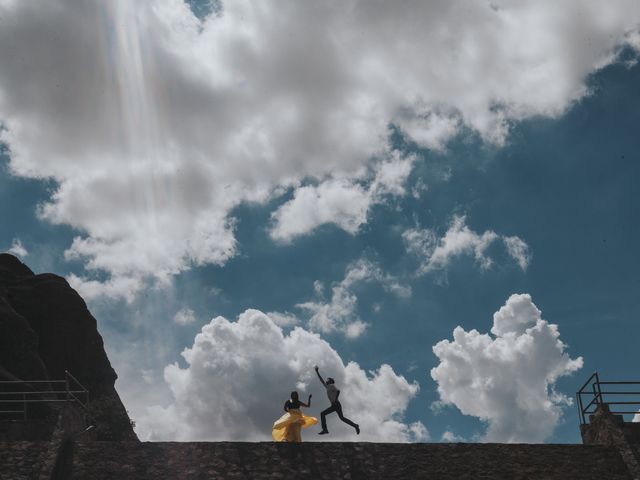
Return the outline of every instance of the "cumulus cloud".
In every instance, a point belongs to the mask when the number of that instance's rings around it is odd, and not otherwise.
[[[195,313],[192,309],[185,307],[177,312],[174,316],[173,320],[176,324],[184,326],[195,323],[196,319]]]
[[[582,356],[572,360],[566,350],[566,345],[561,341],[558,327],[542,319],[541,314],[528,294],[513,294],[493,317],[492,335],[480,333],[475,329],[468,332],[458,325],[453,332],[453,340],[442,340],[432,348],[440,362],[431,372],[431,376],[437,383],[441,404],[456,406],[463,414],[477,417],[488,424],[483,440],[487,441],[504,442],[542,442],[550,436],[561,418],[563,406],[571,404],[571,399],[555,390],[555,383],[560,377],[571,374],[583,366]]]
[[[313,393],[312,408],[307,412],[316,416],[329,404],[324,389],[317,379],[313,367],[317,363],[322,374],[333,377],[341,391],[340,399],[346,415],[363,426],[358,438],[351,428],[332,418],[328,419],[332,439],[401,442],[424,440],[429,434],[420,422],[408,424],[402,418],[409,401],[419,392],[418,384],[409,382],[387,365],[381,365],[376,371],[366,372],[355,362],[344,363],[336,351],[317,335],[297,327],[287,335],[265,314],[256,310],[247,310],[233,322],[219,316],[203,327],[194,340],[193,346],[182,353],[187,367],[181,367],[175,362],[164,369],[164,378],[174,396],[170,405],[149,407],[147,415],[137,418],[137,433],[145,440],[232,440],[253,441],[270,439],[271,424],[282,414],[282,406],[292,390],[297,389],[303,397]],[[306,440],[317,440],[317,434],[307,434]]]
[[[404,184],[410,173],[415,156],[402,157],[399,152],[393,151],[390,159],[377,165],[375,177],[367,187],[363,187],[357,180],[341,179],[329,179],[316,186],[309,185],[300,187],[295,190],[293,198],[278,208],[272,215],[274,225],[270,232],[271,237],[275,240],[287,242],[298,236],[310,233],[320,225],[331,223],[352,234],[356,233],[362,224],[366,223],[369,209],[372,205],[384,202],[387,196],[400,196],[405,194]]]
[[[434,271],[446,269],[454,258],[462,256],[472,256],[482,269],[489,269],[494,262],[487,254],[488,248],[497,240],[502,239],[510,256],[516,261],[523,271],[527,268],[531,257],[530,250],[527,244],[517,236],[502,237],[489,229],[481,234],[472,231],[466,224],[466,217],[455,215],[446,233],[440,239],[431,229],[410,229],[403,232],[403,239],[408,252],[419,257],[421,262],[418,273],[423,274]]]
[[[358,297],[353,290],[357,285],[368,282],[379,282],[385,290],[396,295],[401,298],[411,297],[411,287],[400,283],[395,277],[385,272],[374,262],[365,259],[361,259],[349,265],[343,279],[332,287],[331,299],[327,302],[306,302],[298,304],[297,307],[309,313],[308,326],[311,330],[326,333],[337,331],[341,332],[348,338],[357,338],[364,333],[368,324],[358,317],[357,308]]]
[[[84,283],[106,276],[119,286],[129,278],[131,288],[140,288],[153,278],[162,280],[199,264],[222,264],[237,253],[231,210],[242,202],[266,201],[283,188],[299,187],[292,202],[276,212],[275,238],[290,238],[311,230],[320,223],[332,222],[351,232],[364,222],[373,192],[362,184],[367,169],[388,151],[390,124],[424,147],[439,149],[461,128],[468,128],[492,143],[503,144],[511,123],[535,115],[558,116],[586,93],[585,76],[615,59],[619,45],[637,46],[640,5],[636,0],[541,2],[404,1],[402,5],[356,0],[336,2],[264,1],[259,6],[248,0],[224,2],[201,22],[182,0],[152,0],[144,2],[51,0],[37,3],[6,0],[0,3],[0,140],[9,148],[11,172],[18,176],[56,180],[58,188],[38,211],[49,222],[69,225],[81,232],[69,249],[68,256],[83,259],[88,270]],[[313,220],[300,225],[299,204],[313,206]],[[337,208],[332,201],[336,196],[353,201],[353,209]],[[112,285],[107,290],[132,295]]]
[[[28,255],[28,251],[26,249],[23,245],[20,239],[14,239],[11,246],[8,250],[8,252],[16,256],[21,257],[25,257]]]

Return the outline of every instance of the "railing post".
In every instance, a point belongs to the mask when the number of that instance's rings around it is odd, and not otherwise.
[[[579,409],[579,416],[581,424],[585,424],[586,423],[585,419],[585,415],[582,401],[581,394],[583,392],[578,392],[576,395],[578,403]]]
[[[84,414],[85,425],[87,425],[89,422],[88,414],[89,404],[89,392],[85,387],[86,399],[86,404],[84,409],[82,409]]]
[[[69,401],[70,394],[69,383],[69,376],[68,371],[65,370],[65,380],[66,398],[66,403],[70,402]]]
[[[599,397],[598,398],[600,399],[600,403],[604,403],[604,398],[603,400],[599,377],[596,371],[596,383]]]
[[[23,393],[23,420],[26,421],[27,419],[27,410],[26,395],[27,394]]]
[[[586,416],[585,418],[586,411],[593,402],[593,401],[598,399],[596,398],[594,393],[594,400],[590,401],[586,407],[584,405],[582,399],[582,394],[589,394],[587,388],[591,383],[594,376],[597,376],[597,372],[593,372],[587,380],[581,387],[576,394],[576,396],[578,401],[580,421],[584,424],[586,423]]]

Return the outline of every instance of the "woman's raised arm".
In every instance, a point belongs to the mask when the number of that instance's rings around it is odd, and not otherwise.
[[[304,404],[306,403],[300,402],[300,403],[302,406],[307,407],[307,408],[311,406],[311,402],[312,394],[309,394],[308,401],[308,403]]]

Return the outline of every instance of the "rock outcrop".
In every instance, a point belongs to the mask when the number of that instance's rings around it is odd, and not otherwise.
[[[117,376],[106,355],[102,338],[98,332],[96,319],[90,313],[84,301],[65,279],[53,274],[35,274],[14,256],[0,253],[0,380],[56,380],[65,378],[65,371],[69,371],[89,390],[91,397],[90,417],[97,425],[96,432],[99,438],[106,440],[136,440],[135,434],[126,411],[114,387]]]

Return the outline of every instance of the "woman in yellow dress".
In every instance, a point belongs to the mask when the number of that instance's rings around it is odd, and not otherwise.
[[[293,391],[289,400],[285,401],[284,408],[286,413],[275,422],[272,429],[272,436],[275,442],[292,442],[299,443],[302,441],[301,436],[301,428],[306,428],[319,422],[316,418],[308,416],[302,414],[300,408],[303,407],[310,407],[312,395],[310,393],[307,404],[300,401],[297,391]]]

